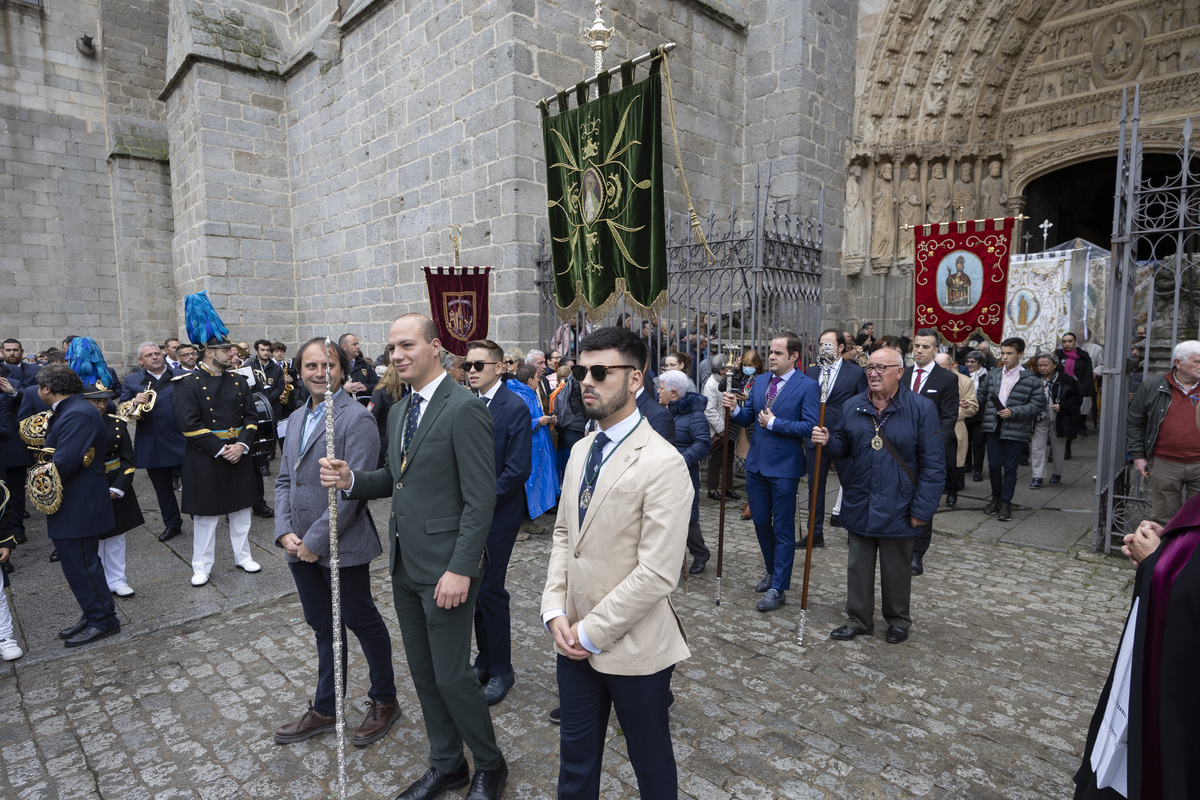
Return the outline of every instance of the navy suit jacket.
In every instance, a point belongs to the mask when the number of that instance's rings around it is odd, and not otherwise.
[[[103,415],[82,395],[73,395],[61,401],[51,418],[45,446],[54,449],[52,458],[62,481],[63,501],[59,510],[47,517],[47,529],[50,539],[75,539],[101,536],[114,528],[113,508],[104,471],[104,464],[107,430]],[[90,464],[85,467],[83,461],[89,448],[93,451]]]
[[[532,429],[529,409],[522,398],[507,388],[504,381],[500,381],[494,396],[488,405],[493,422],[496,482],[496,504],[490,531],[516,531],[527,516],[525,485],[532,470]]]
[[[148,371],[143,369],[135,371],[124,379],[121,389],[120,402],[130,400],[150,384],[157,392],[154,409],[137,422],[134,443],[135,464],[137,468],[175,467],[183,464],[187,441],[182,434],[175,410],[174,389],[176,385],[173,377],[186,374],[186,370],[174,371],[168,367],[160,382],[156,382]]]
[[[857,365],[843,359],[834,383],[830,388],[826,403],[824,426],[831,431],[842,418],[842,408],[846,400],[868,390],[865,371]],[[820,395],[820,367],[813,365],[806,370],[806,376],[818,383],[818,400]],[[811,440],[807,446],[813,447]]]
[[[675,421],[673,415],[656,400],[652,386],[647,386],[637,399],[637,408],[647,420],[653,430],[663,437],[669,443],[673,445],[675,441]]]
[[[7,372],[5,376],[10,382],[14,389],[20,389],[27,386],[36,385],[36,375],[42,366],[23,362],[15,366],[6,364]]]
[[[802,441],[809,437],[818,420],[820,393],[818,383],[796,370],[778,391],[771,409],[775,417],[772,430],[758,425],[757,416],[766,406],[766,396],[772,375],[767,372],[755,380],[745,405],[732,415],[730,420],[743,427],[755,426],[746,461],[746,470],[766,477],[800,479],[805,473],[805,460]]]

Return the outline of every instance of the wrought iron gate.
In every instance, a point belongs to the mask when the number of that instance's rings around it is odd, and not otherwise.
[[[1151,514],[1148,481],[1134,469],[1126,441],[1127,397],[1135,374],[1149,381],[1171,367],[1171,352],[1179,341],[1199,338],[1200,314],[1200,153],[1193,144],[1190,117],[1184,124],[1178,154],[1178,172],[1163,180],[1142,178],[1142,143],[1139,137],[1139,94],[1135,91],[1132,113],[1127,120],[1123,101],[1119,140],[1117,179],[1114,208],[1112,269],[1106,285],[1105,345],[1101,369],[1104,397],[1102,403],[1092,550],[1108,552],[1121,544],[1121,538]],[[1140,343],[1140,365],[1130,353]],[[1138,325],[1145,325],[1144,340],[1137,333]]]
[[[710,266],[703,248],[692,241],[688,218],[667,212],[668,308],[656,319],[645,318],[622,300],[600,321],[588,322],[581,313],[567,323],[558,317],[554,296],[552,263],[543,236],[536,281],[541,304],[539,340],[552,348],[574,340],[579,332],[603,325],[625,324],[643,332],[651,346],[651,366],[657,370],[659,356],[677,348],[694,359],[700,353],[741,356],[742,348],[755,347],[765,360],[767,343],[782,329],[799,333],[809,351],[814,351],[820,330],[823,228],[823,188],[812,215],[792,214],[793,199],[771,199],[771,171],[768,167],[765,186],[757,170],[753,210],[747,223],[738,218],[736,202],[731,204],[729,216],[718,220],[712,207],[702,226],[717,263]],[[691,374],[699,385],[699,364],[693,362]]]

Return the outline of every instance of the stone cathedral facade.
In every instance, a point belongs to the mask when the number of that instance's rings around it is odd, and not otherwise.
[[[71,332],[95,335],[113,363],[130,363],[138,342],[181,334],[182,297],[205,288],[237,338],[302,341],[312,335],[355,331],[373,356],[396,314],[427,308],[421,267],[454,263],[448,226],[462,225],[462,264],[492,264],[493,339],[534,345],[539,301],[532,286],[546,203],[537,101],[594,70],[582,34],[596,12],[590,0],[0,0],[0,335],[21,337],[28,352],[55,344]],[[723,215],[750,200],[757,166],[771,164],[773,200],[785,210],[809,215],[824,188],[825,307],[829,323],[911,324],[911,290],[904,224],[1021,211],[1029,182],[1070,164],[1114,154],[1121,90],[1140,84],[1144,128],[1178,131],[1184,117],[1200,110],[1200,0],[621,0],[605,5],[605,19],[618,30],[606,67],[673,40],[671,67],[682,161],[697,209]],[[664,133],[668,204],[685,211],[668,131]]]

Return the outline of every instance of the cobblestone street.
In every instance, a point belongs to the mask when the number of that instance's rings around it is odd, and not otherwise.
[[[693,656],[676,670],[672,716],[682,795],[694,798],[1069,798],[1087,726],[1119,636],[1134,572],[1121,559],[1005,543],[985,527],[1001,525],[979,513],[971,482],[952,518],[957,528],[978,517],[979,529],[935,536],[924,576],[914,579],[912,636],[906,644],[887,645],[879,617],[875,635],[843,644],[827,637],[843,620],[846,537],[827,527],[828,548],[815,551],[804,647],[797,645],[802,557],[787,604],[778,612],[762,615],[753,609],[761,566],[751,524],[729,506],[721,606],[715,606],[717,506],[704,499],[701,522],[715,557],[704,574],[681,585],[673,598],[688,630]],[[212,585],[196,591],[187,585],[190,535],[161,546],[152,523],[130,534],[129,574],[138,597],[117,603],[125,625],[121,636],[78,651],[64,651],[53,633],[78,616],[57,565],[47,564],[43,521],[30,519],[30,543],[18,552],[12,603],[26,657],[0,667],[0,797],[22,799],[329,798],[336,767],[332,736],[281,748],[272,740],[273,727],[302,713],[315,681],[315,649],[267,520],[256,520],[252,537],[264,573],[248,577],[231,569],[226,534],[220,532]],[[554,798],[558,731],[545,716],[557,704],[552,653],[537,614],[550,536],[535,536],[517,545],[510,570],[517,683],[507,699],[492,710],[499,738],[512,770],[506,798]],[[405,668],[382,558],[375,572],[376,601],[393,631],[403,718],[388,737],[361,751],[348,745],[348,797],[391,798],[425,770],[426,744],[418,706]],[[1077,456],[1074,478],[1055,502],[1048,493],[1037,499],[1064,507],[1021,514],[1006,529],[1029,528],[1044,514],[1073,512],[1086,551],[1084,508],[1091,492],[1088,459]],[[614,716],[602,793],[606,799],[638,796]],[[367,684],[362,656],[352,639],[347,703],[350,731],[359,723]],[[153,503],[148,484],[141,496],[149,518]],[[1035,494],[1020,488],[1018,504]]]

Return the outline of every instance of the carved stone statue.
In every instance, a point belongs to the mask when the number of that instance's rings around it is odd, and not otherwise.
[[[1123,76],[1130,66],[1134,58],[1132,37],[1125,29],[1123,20],[1118,18],[1115,23],[1114,29],[1105,46],[1105,51],[1100,60],[1105,77],[1114,78]]]
[[[889,273],[895,258],[897,227],[892,166],[891,162],[884,162],[881,166],[875,180],[872,214],[871,261],[874,272]]]
[[[945,223],[951,221],[951,184],[945,176],[945,165],[941,162],[935,162],[932,167],[932,174],[927,186],[927,198],[928,202],[926,220],[930,223]]]
[[[982,218],[988,219],[1004,217],[1007,213],[1006,206],[1008,200],[1005,182],[1001,176],[1002,165],[1000,160],[992,160],[988,166],[988,175],[980,182],[980,193]]]
[[[866,255],[867,210],[862,191],[861,180],[862,169],[857,163],[850,166],[846,189],[846,201],[842,250],[843,271],[848,275],[858,275],[865,265]]]
[[[923,222],[923,204],[918,168],[916,162],[910,162],[906,168],[904,180],[900,184],[898,246],[898,263],[902,265],[912,265],[914,258],[915,231],[912,229]],[[910,226],[906,231],[905,226]]]
[[[976,218],[978,209],[976,197],[976,187],[973,181],[973,168],[970,162],[960,164],[958,170],[958,177],[954,184],[954,189],[952,197],[952,204],[959,220],[970,220]]]

